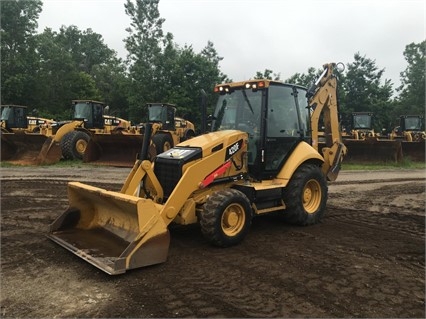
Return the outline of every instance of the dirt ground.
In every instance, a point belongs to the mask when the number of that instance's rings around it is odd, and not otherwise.
[[[328,208],[322,223],[314,226],[298,227],[287,225],[270,216],[256,217],[247,238],[239,245],[223,249],[212,247],[204,240],[198,227],[171,228],[171,243],[167,263],[130,271],[123,275],[109,276],[46,238],[49,224],[67,208],[66,183],[74,180],[118,191],[129,170],[124,168],[94,168],[83,166],[74,168],[24,167],[1,167],[1,318],[128,317],[240,317],[296,317],[425,318],[425,170],[405,170],[341,172],[338,180],[329,186]]]

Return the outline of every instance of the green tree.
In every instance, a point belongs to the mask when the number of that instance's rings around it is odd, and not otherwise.
[[[284,81],[287,83],[295,84],[303,86],[308,87],[313,84],[318,77],[321,73],[323,69],[316,69],[313,67],[308,68],[308,69],[307,73],[296,73]]]
[[[125,67],[121,60],[116,57],[116,52],[110,49],[104,43],[102,36],[89,29],[81,32],[76,26],[61,27],[58,33],[47,28],[42,33],[36,36],[37,42],[37,51],[39,58],[39,68],[37,72],[37,89],[34,93],[38,102],[38,108],[41,112],[45,109],[48,114],[53,114],[60,119],[70,115],[69,102],[74,99],[91,99],[103,101],[110,105],[111,112],[125,118],[127,114],[127,80]]]
[[[36,32],[38,17],[42,9],[42,2],[38,0],[29,1],[21,0],[0,1],[0,11],[1,27],[0,31],[1,47],[1,104],[7,103],[22,104],[32,106],[34,100],[32,95],[36,81],[34,77],[35,71],[38,67],[38,60],[35,51],[34,35]]]
[[[72,54],[66,46],[64,46],[57,33],[48,28],[42,33],[37,36],[37,50],[39,58],[39,68],[36,74],[37,80],[37,85],[34,94],[37,99],[35,103],[38,110],[44,115],[49,115],[61,119],[69,118],[71,100],[76,99],[101,99],[100,93],[93,78],[88,74],[80,70],[75,61]]]
[[[162,98],[157,92],[165,78],[158,69],[161,59],[164,46],[170,45],[168,42],[172,41],[172,36],[163,37],[162,25],[164,21],[160,16],[158,8],[159,0],[128,0],[125,4],[125,12],[131,19],[130,27],[125,30],[130,34],[125,40],[125,44],[128,54],[129,75],[131,80],[130,85],[129,105],[130,118],[140,120],[145,117],[146,111],[145,104],[148,102],[161,102]]]
[[[420,115],[425,115],[425,94],[426,96],[425,87],[426,41],[419,43],[412,43],[406,46],[403,54],[408,64],[405,71],[401,72],[401,86],[397,89],[400,93],[396,100],[397,102],[395,113],[396,116],[413,114]]]
[[[169,101],[178,105],[179,114],[194,122],[199,127],[201,123],[200,112],[200,107],[201,89],[207,93],[211,93],[215,84],[227,81],[227,77],[219,70],[219,63],[222,59],[217,53],[212,42],[208,41],[206,47],[199,53],[194,52],[192,46],[185,46],[182,48],[175,46],[177,55],[176,59],[171,67],[170,80],[171,85],[169,90],[165,94]],[[211,105],[215,103],[215,95],[208,94],[208,104]]]
[[[265,70],[263,73],[259,71],[256,72],[255,79],[266,79],[280,81],[280,73],[273,73],[273,71],[269,69],[265,69]]]
[[[199,122],[201,88],[210,93],[216,83],[227,80],[226,76],[220,72],[219,63],[222,59],[217,53],[212,42],[208,42],[206,47],[199,53],[195,53],[191,45],[180,47],[173,42],[173,37],[172,33],[163,34],[162,25],[164,21],[160,16],[158,9],[159,0],[128,0],[125,5],[126,14],[131,17],[131,26],[127,29],[129,36],[124,40],[128,51],[128,62],[130,82],[129,103],[130,119],[138,121],[146,120],[146,102],[159,102],[177,104],[178,115],[183,116],[192,121]]]
[[[374,113],[375,122],[374,126],[375,130],[380,132],[382,128],[388,128],[392,120],[390,109],[391,107],[392,85],[391,81],[387,79],[383,81],[382,78],[385,69],[379,69],[376,65],[375,60],[369,59],[357,52],[354,56],[354,62],[347,64],[347,70],[345,74],[344,87],[345,94],[343,102],[344,108],[342,111],[344,113],[368,111]]]

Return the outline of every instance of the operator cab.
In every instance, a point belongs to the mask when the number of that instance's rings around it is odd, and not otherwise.
[[[74,120],[80,120],[84,121],[84,124],[87,129],[91,129],[95,128],[102,129],[106,123],[104,123],[103,111],[105,105],[101,102],[93,101],[88,101],[76,100],[71,102],[73,102]]]
[[[408,115],[404,116],[400,116],[400,125],[402,129],[402,131],[424,131],[424,120],[423,116],[415,116]]]
[[[280,82],[267,80],[257,80],[253,81],[219,85],[215,87],[215,92],[220,93],[214,114],[212,124],[212,131],[233,129],[247,132],[249,137],[248,148],[248,166],[249,174],[259,180],[272,178],[276,176],[295,147],[303,140],[311,144],[310,111],[306,94],[307,90],[301,86],[286,84]]]
[[[5,129],[9,130],[13,128],[20,128],[25,129],[28,127],[27,110],[27,106],[9,105],[1,105],[1,119],[2,125]]]
[[[175,117],[176,109],[175,105],[164,103],[152,103],[148,105],[148,112],[149,122],[160,123],[162,124],[162,129],[165,130],[175,131]]]

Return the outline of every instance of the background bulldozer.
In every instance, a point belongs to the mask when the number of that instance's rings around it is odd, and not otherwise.
[[[369,112],[355,112],[351,114],[350,125],[348,132],[342,135],[344,143],[349,151],[344,161],[353,163],[362,162],[398,162],[402,161],[402,152],[401,143],[398,141],[389,139],[374,131],[373,124],[373,113]]]
[[[408,158],[414,161],[425,162],[425,146],[426,138],[424,117],[420,115],[401,115],[399,119],[399,126],[395,127],[389,135],[390,140],[400,141],[402,146],[402,151],[404,158]]]
[[[114,152],[118,154],[128,152],[137,152],[134,148],[140,148],[138,143],[140,133],[136,127],[132,126],[130,122],[120,118],[104,114],[105,103],[91,100],[72,100],[74,114],[73,120],[65,124],[57,131],[55,135],[50,137],[46,140],[38,157],[38,164],[49,164],[57,162],[63,157],[65,159],[75,159],[82,160],[88,144],[91,139],[98,136],[102,136],[114,141],[116,148],[108,151]]]
[[[211,125],[212,131],[189,139],[156,156],[151,163],[148,159],[148,148],[150,143],[153,124],[147,122],[141,152],[119,193],[76,182],[68,183],[69,208],[50,225],[49,238],[76,255],[109,274],[119,274],[131,269],[166,262],[170,239],[168,227],[171,223],[185,225],[198,223],[205,239],[213,245],[224,247],[238,244],[247,236],[253,217],[272,213],[289,222],[300,225],[309,225],[318,223],[325,213],[328,194],[327,182],[337,178],[341,162],[347,150],[341,140],[336,91],[338,81],[333,74],[334,64],[326,64],[322,75],[309,90],[300,86],[269,80],[253,80],[217,85],[214,90],[218,98]],[[318,151],[318,120],[324,114],[324,136],[326,144],[320,155]]]
[[[30,162],[36,159],[44,143],[48,137],[54,135],[61,124],[53,120],[34,116],[28,116],[28,109],[26,106],[12,105],[1,105],[1,160],[15,162]]]
[[[177,144],[195,136],[195,128],[193,123],[182,118],[175,116],[176,110],[176,106],[171,104],[163,103],[147,103],[148,113],[148,123],[152,124],[152,130],[151,134],[152,138],[152,144],[149,151],[149,158],[152,159],[157,155],[173,147]],[[137,154],[141,151],[144,133],[146,124],[139,125],[141,133],[140,135],[110,136],[103,134],[99,134],[93,135],[88,145],[83,157],[83,161],[116,166],[133,167]],[[132,140],[132,147],[122,148],[123,141],[123,137]],[[124,145],[130,145],[127,141]]]

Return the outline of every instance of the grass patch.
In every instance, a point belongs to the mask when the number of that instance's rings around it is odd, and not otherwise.
[[[374,170],[397,169],[426,169],[426,162],[414,162],[408,159],[404,159],[401,163],[387,162],[389,163],[345,163],[343,159],[342,170]]]

